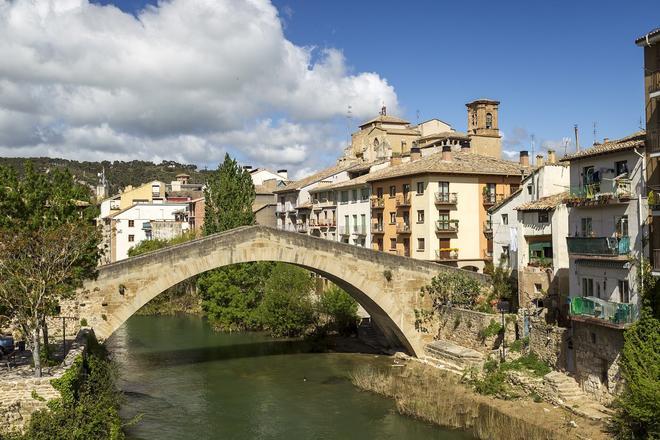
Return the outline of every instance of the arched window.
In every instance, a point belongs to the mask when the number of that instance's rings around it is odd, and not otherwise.
[[[374,147],[378,147],[379,146],[379,142],[377,138],[375,138],[373,142]]]
[[[476,128],[477,122],[476,112],[472,112],[472,126]]]
[[[491,113],[487,113],[486,116],[486,127],[487,129],[491,129],[492,128],[493,118]]]

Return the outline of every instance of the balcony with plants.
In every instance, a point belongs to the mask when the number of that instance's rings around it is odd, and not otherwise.
[[[383,209],[385,204],[384,199],[383,197],[372,197],[371,200],[371,208],[374,209]]]
[[[639,317],[639,308],[636,304],[630,303],[620,303],[609,301],[594,297],[590,296],[586,297],[574,297],[570,299],[570,303],[569,314],[572,320],[586,322],[603,325],[615,328],[624,328],[635,322]]]
[[[611,204],[617,204],[626,202],[635,197],[631,180],[627,178],[617,178],[609,180],[596,181],[578,186],[574,186],[570,187],[569,194],[566,200],[567,205],[573,207],[596,207]]]
[[[396,232],[400,234],[410,234],[411,232],[411,227],[409,223],[404,222],[400,222],[396,224]]]
[[[459,248],[441,248],[436,251],[436,261],[453,261],[458,260],[459,252]]]
[[[482,195],[483,205],[486,206],[491,206],[496,205],[500,203],[505,199],[505,195],[503,194],[498,194],[491,192],[488,191],[485,187]]]
[[[371,230],[372,234],[383,234],[384,232],[384,227],[383,223],[379,222],[380,223],[372,223],[371,226]]]
[[[410,193],[404,193],[396,196],[396,206],[399,207],[409,207],[411,204],[411,197]]]

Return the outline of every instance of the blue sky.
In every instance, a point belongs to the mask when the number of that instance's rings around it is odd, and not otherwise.
[[[487,97],[501,100],[500,125],[510,149],[518,149],[529,142],[529,135],[534,134],[539,145],[545,141],[559,141],[565,136],[573,138],[573,123],[580,127],[582,144],[593,142],[593,125],[595,121],[598,139],[624,136],[638,129],[643,112],[642,50],[633,44],[635,38],[660,25],[660,4],[657,0],[619,1],[421,1],[404,3],[395,1],[345,1],[273,0],[285,24],[285,36],[297,45],[338,48],[344,52],[350,66],[356,71],[375,71],[395,87],[403,115],[410,121],[439,117],[464,131],[466,123],[465,103],[474,98]],[[114,4],[128,11],[141,8],[147,0],[114,0]]]
[[[172,159],[213,166],[228,152],[250,164],[297,169],[299,175],[332,163],[347,142],[346,108],[351,103],[355,116],[352,125],[378,112],[382,100],[395,112],[413,122],[437,117],[464,131],[466,123],[465,102],[483,97],[501,100],[500,123],[506,151],[528,150],[532,133],[538,150],[573,137],[573,124],[579,124],[582,147],[593,142],[594,121],[598,139],[621,137],[638,130],[643,112],[642,49],[634,45],[635,38],[660,25],[659,0],[615,1],[610,0],[552,1],[350,1],[272,0],[276,10],[265,0],[165,0],[90,0],[94,3],[120,8],[88,8],[85,0],[50,3],[46,0],[15,0],[0,18],[0,78],[9,84],[0,88],[0,156],[46,155],[82,159]],[[149,4],[158,6],[146,14],[143,9]],[[27,58],[24,53],[39,53],[39,57]]]

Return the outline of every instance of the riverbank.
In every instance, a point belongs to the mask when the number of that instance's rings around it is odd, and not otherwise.
[[[458,376],[429,365],[413,360],[393,358],[391,368],[379,368],[367,367],[356,370],[351,376],[353,384],[361,389],[391,398],[395,401],[397,410],[402,414],[430,422],[443,427],[464,430],[481,439],[541,440],[552,439],[562,440],[569,439],[584,439],[603,440],[612,438],[603,432],[604,424],[576,416],[564,409],[545,403],[536,403],[530,397],[506,401],[480,395],[461,382]]]

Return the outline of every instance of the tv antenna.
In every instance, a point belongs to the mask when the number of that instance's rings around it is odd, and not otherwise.
[[[593,138],[594,138],[593,142],[594,146],[597,142],[597,122],[594,121],[593,124]]]
[[[531,134],[531,158],[532,156],[531,162],[533,166],[535,163],[535,135],[533,134]]]

